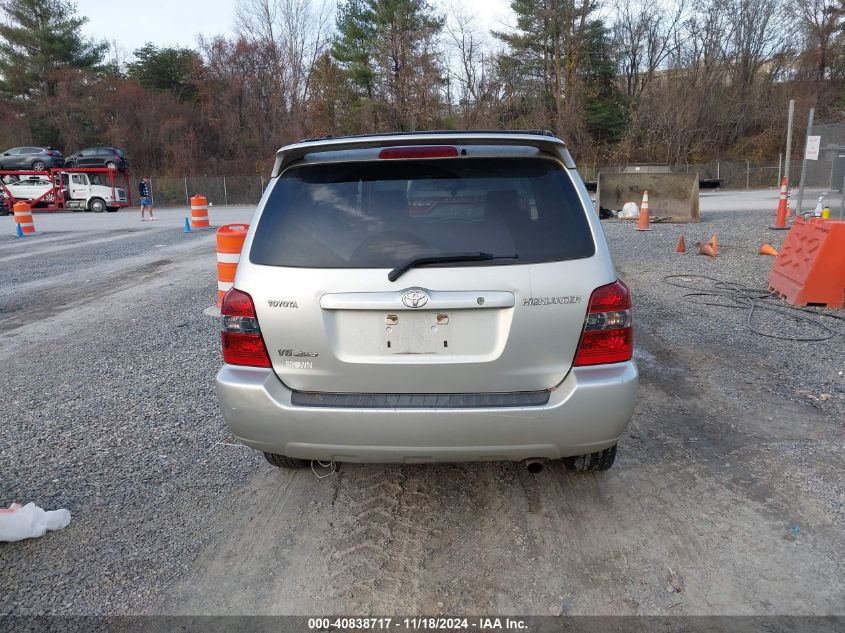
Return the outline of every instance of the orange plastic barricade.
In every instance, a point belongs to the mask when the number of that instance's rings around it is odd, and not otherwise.
[[[25,202],[16,202],[13,207],[14,215],[14,220],[19,227],[23,235],[34,234],[35,230],[31,208],[29,204]]]
[[[191,228],[194,229],[210,228],[207,198],[198,194],[190,198],[191,206]]]
[[[791,304],[799,306],[816,305],[832,308],[842,308],[845,303],[845,221],[815,219],[805,220],[799,217],[795,219],[777,256],[769,275],[769,288]]]
[[[217,302],[218,308],[222,306],[223,295],[232,287],[243,244],[249,229],[249,224],[229,224],[220,226],[216,232],[217,248],[217,261],[218,281]]]

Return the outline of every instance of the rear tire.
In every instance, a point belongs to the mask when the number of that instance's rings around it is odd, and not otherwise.
[[[310,460],[288,457],[288,456],[264,452],[264,456],[269,463],[279,468],[294,469],[300,469],[308,467],[310,464]]]
[[[42,161],[35,161],[32,165],[32,170],[35,171],[44,171],[46,167],[46,164]]]
[[[103,213],[106,209],[106,205],[105,201],[100,198],[94,198],[89,201],[89,210],[96,213]]]
[[[617,450],[617,445],[615,444],[610,447],[601,451],[582,455],[567,457],[562,460],[567,470],[587,472],[607,471],[614,463]]]
[[[105,164],[105,167],[109,169],[116,170],[117,168],[117,164],[111,161],[110,161]]]

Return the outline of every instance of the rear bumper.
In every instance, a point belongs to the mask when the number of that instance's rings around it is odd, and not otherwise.
[[[271,370],[224,365],[217,375],[216,388],[223,415],[233,434],[246,445],[257,450],[308,459],[333,460],[341,462],[429,462],[495,460],[520,460],[533,457],[558,458],[597,451],[615,444],[631,419],[636,395],[638,375],[633,362],[602,366],[573,368],[563,382],[551,392],[547,405],[515,408],[422,409],[369,409],[295,406],[291,404],[292,393]]]

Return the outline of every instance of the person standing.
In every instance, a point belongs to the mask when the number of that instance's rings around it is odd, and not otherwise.
[[[144,217],[145,209],[149,210],[150,217],[149,219],[154,221],[158,219],[153,214],[151,180],[149,176],[146,176],[138,183],[140,200],[141,222],[147,219]]]

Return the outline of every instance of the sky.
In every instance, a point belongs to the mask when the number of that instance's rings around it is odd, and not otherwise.
[[[235,0],[148,0],[118,4],[104,2],[100,0],[76,0],[78,14],[85,16],[90,20],[83,27],[84,34],[97,40],[116,41],[127,54],[149,42],[159,46],[194,47],[200,34],[208,37],[219,34],[231,34],[234,28],[236,5]],[[453,2],[466,11],[477,16],[479,26],[486,30],[501,29],[502,22],[512,22],[509,0],[433,0],[433,4],[444,11],[448,2]]]

